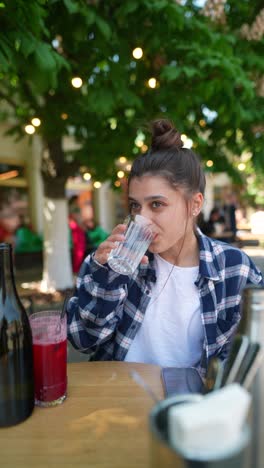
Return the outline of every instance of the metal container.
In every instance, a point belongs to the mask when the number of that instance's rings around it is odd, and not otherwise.
[[[241,468],[243,465],[245,450],[249,441],[249,429],[245,426],[238,445],[234,449],[232,453],[230,452],[224,457],[207,460],[203,459],[195,460],[189,457],[187,453],[183,453],[180,449],[176,450],[171,444],[169,440],[168,427],[168,412],[171,407],[177,404],[199,402],[203,396],[196,394],[189,395],[178,395],[170,397],[160,402],[154,406],[150,414],[149,422],[150,432],[150,468]]]
[[[263,442],[264,436],[264,399],[263,395],[264,385],[264,364],[263,362],[258,371],[251,387],[252,401],[253,401],[249,421],[252,428],[252,436],[251,443],[247,452],[243,468],[253,467],[256,468],[263,468],[264,464],[264,446]],[[259,343],[262,349],[264,349],[264,286],[251,286],[246,287],[243,291],[242,300],[242,317],[238,329],[238,333],[247,335],[252,343]]]
[[[264,347],[264,286],[252,286],[252,285],[244,288],[242,296],[242,315],[237,332],[237,333],[249,336],[250,341],[255,343],[259,343]]]

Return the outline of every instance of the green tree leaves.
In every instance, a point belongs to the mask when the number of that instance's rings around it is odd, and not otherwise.
[[[244,2],[240,5],[234,0],[226,0],[226,24],[218,24],[203,16],[195,1],[188,0],[184,7],[173,0],[131,0],[103,2],[99,0],[33,0],[25,4],[24,0],[5,3],[0,10],[0,98],[9,103],[10,115],[16,116],[15,128],[23,131],[24,125],[35,115],[40,115],[42,123],[37,132],[46,140],[74,135],[82,149],[73,155],[76,161],[80,158],[101,179],[115,175],[115,159],[122,153],[131,159],[141,150],[135,146],[136,131],[148,121],[159,116],[167,116],[173,119],[180,130],[191,138],[205,161],[209,158],[214,161],[214,170],[222,170],[226,159],[228,173],[237,174],[236,161],[244,148],[250,148],[254,165],[263,170],[263,97],[259,92],[259,84],[264,72],[263,41],[247,41],[239,31],[246,20],[251,24],[261,7],[261,2]],[[143,57],[137,61],[132,54],[134,47],[142,47]],[[83,84],[81,88],[73,88],[71,81],[73,77],[81,77]],[[239,143],[234,136],[239,128],[243,135]],[[156,78],[156,88],[149,87],[149,78]],[[234,154],[233,166],[226,154]]]

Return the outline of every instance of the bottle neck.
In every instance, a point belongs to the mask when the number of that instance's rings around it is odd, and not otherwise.
[[[10,244],[0,244],[0,295],[1,301],[5,301],[6,296],[10,294],[11,292],[16,294],[16,290],[13,271],[13,263],[12,248]]]

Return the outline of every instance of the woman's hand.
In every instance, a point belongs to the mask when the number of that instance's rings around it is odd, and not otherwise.
[[[125,238],[124,234],[127,228],[127,224],[118,224],[113,230],[110,236],[103,242],[100,245],[95,252],[94,259],[98,262],[103,265],[103,264],[107,263],[108,257],[111,250],[116,248],[117,247],[116,242],[123,242]]]
[[[125,235],[124,235],[127,228],[127,224],[118,224],[113,230],[110,236],[103,242],[100,245],[95,252],[94,257],[95,260],[99,263],[103,265],[103,264],[107,263],[109,254],[111,250],[116,248],[118,242],[123,242],[125,239]],[[145,254],[140,262],[142,263],[148,263],[148,258]]]

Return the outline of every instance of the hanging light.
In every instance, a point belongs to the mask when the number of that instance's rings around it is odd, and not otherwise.
[[[32,119],[31,122],[33,126],[37,127],[41,125],[41,120],[38,118],[36,117]]]
[[[143,51],[141,47],[138,47],[134,49],[132,53],[133,57],[136,59],[141,59],[143,55]]]
[[[127,162],[127,158],[125,156],[121,156],[119,159],[119,161],[122,165],[123,164]]]
[[[125,175],[124,171],[121,170],[117,172],[117,177],[121,179],[121,177],[122,179]]]
[[[184,143],[184,147],[189,149],[192,148],[193,144],[193,140],[189,138],[187,138]]]
[[[30,135],[34,134],[35,132],[35,127],[32,125],[29,124],[25,126],[25,132]]]
[[[148,86],[153,89],[156,88],[157,84],[157,82],[156,78],[152,77],[148,80]]]
[[[246,164],[244,163],[239,163],[238,166],[238,168],[240,171],[244,171],[246,167]]]
[[[87,172],[86,171],[83,175],[83,179],[87,181],[89,181],[91,178],[91,174]]]
[[[97,181],[95,181],[93,185],[95,187],[93,188],[99,189],[101,186],[102,185],[101,182]]]
[[[76,77],[72,78],[71,82],[73,87],[76,88],[80,88],[82,86],[83,82],[81,78],[79,77]]]
[[[206,165],[208,167],[212,167],[214,164],[212,160],[207,160]]]

